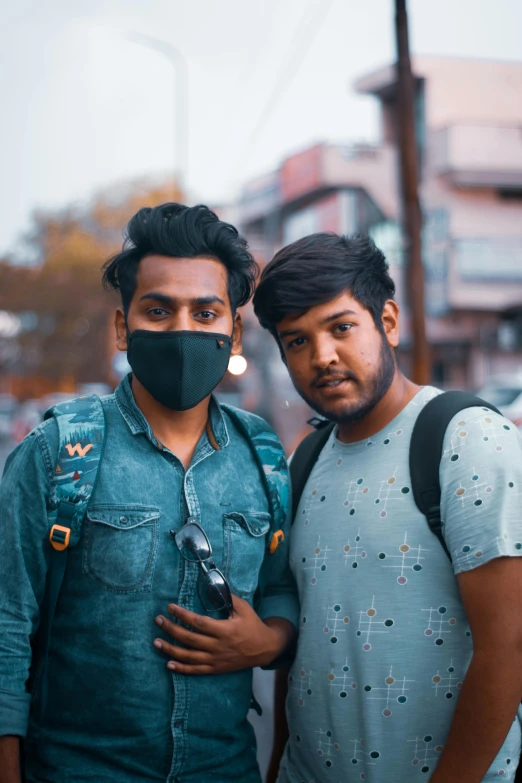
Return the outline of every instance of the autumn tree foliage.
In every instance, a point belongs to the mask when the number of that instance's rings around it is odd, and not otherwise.
[[[140,208],[183,198],[175,186],[168,182],[155,186],[140,182],[102,192],[86,205],[73,206],[58,212],[38,212],[34,214],[27,244],[32,259],[37,258],[37,264],[26,265],[8,260],[0,261],[0,310],[14,314],[21,322],[17,334],[0,336],[0,386],[6,389],[6,383],[22,397],[38,396],[52,389],[74,392],[79,383],[98,382],[113,383],[112,358],[114,352],[113,315],[118,302],[116,295],[103,291],[101,284],[101,268],[107,258],[121,247],[123,229],[131,216]]]

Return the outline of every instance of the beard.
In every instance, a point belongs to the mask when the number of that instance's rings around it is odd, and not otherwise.
[[[360,392],[353,401],[345,400],[334,404],[338,410],[332,410],[319,404],[316,400],[307,395],[303,390],[294,385],[298,393],[309,406],[322,417],[338,424],[349,424],[363,419],[380,401],[391,386],[396,370],[395,358],[391,348],[383,335],[379,357],[379,362],[374,375],[363,382],[359,381],[352,373],[339,374],[339,378],[349,378]],[[336,375],[331,371],[328,375]]]

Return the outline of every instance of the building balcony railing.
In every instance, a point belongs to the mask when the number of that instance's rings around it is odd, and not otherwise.
[[[459,187],[490,187],[503,190],[522,189],[522,127],[503,127],[483,125],[454,125],[430,133],[429,146],[431,168],[435,174],[442,175],[453,185]]]

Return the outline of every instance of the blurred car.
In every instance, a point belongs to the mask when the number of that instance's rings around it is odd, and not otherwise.
[[[0,440],[9,440],[11,437],[12,422],[18,407],[18,403],[16,399],[12,394],[2,393],[0,396]]]
[[[53,392],[48,394],[41,398],[41,406],[43,413],[54,406],[60,403],[68,401],[79,395],[73,392]]]
[[[100,382],[94,383],[84,383],[79,385],[78,392],[79,395],[89,395],[94,394],[101,397],[107,395],[111,394],[113,390],[108,384]]]
[[[491,379],[488,383],[477,392],[478,396],[498,408],[504,416],[512,421],[517,427],[522,428],[522,376],[508,376],[504,378]]]
[[[42,421],[44,410],[41,399],[30,399],[20,405],[13,419],[11,433],[12,440],[16,443],[20,442]]]

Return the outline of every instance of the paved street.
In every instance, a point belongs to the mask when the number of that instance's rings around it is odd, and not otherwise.
[[[257,755],[263,779],[264,780],[271,754],[273,735],[273,704],[274,672],[254,669],[254,677],[253,690],[255,697],[262,709],[262,716],[258,716],[254,710],[250,710],[249,718],[254,728],[256,735],[258,747],[258,751]]]

